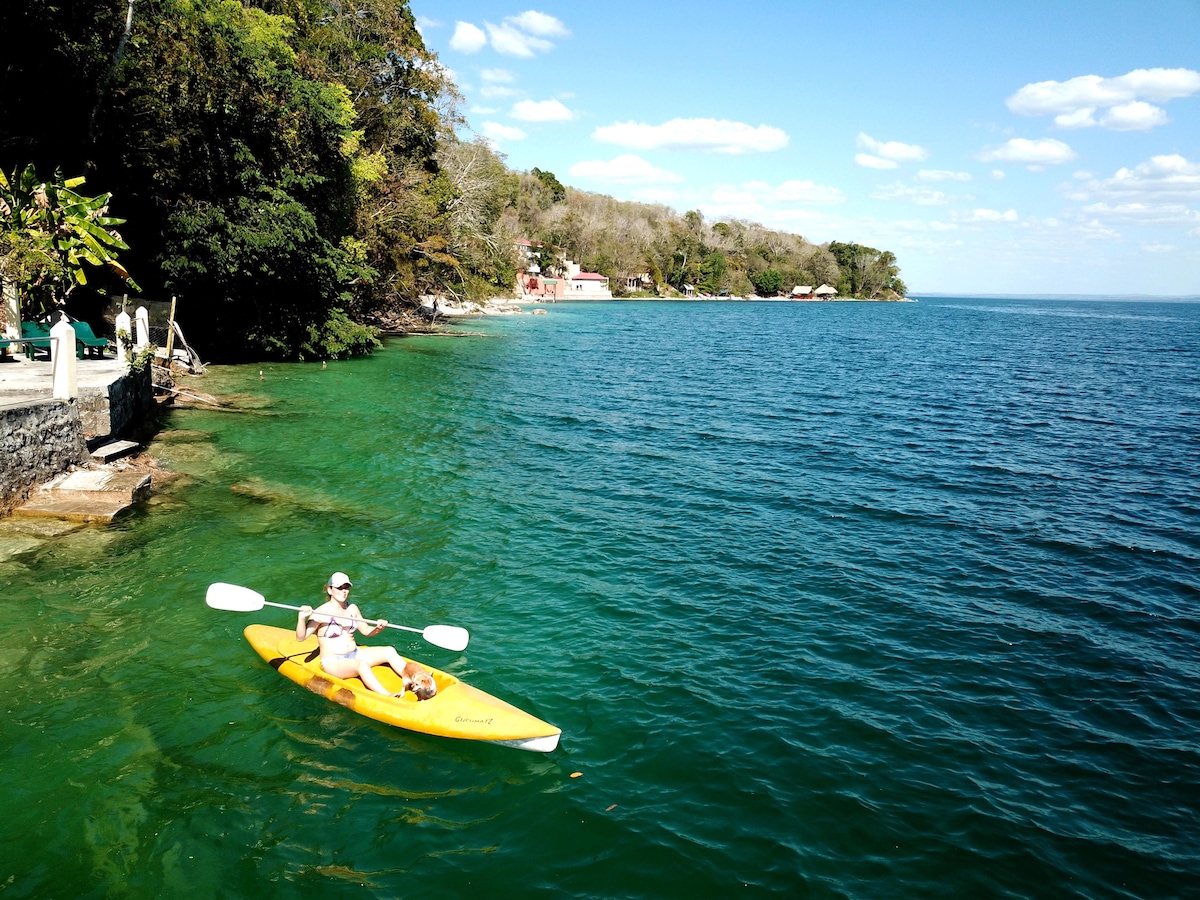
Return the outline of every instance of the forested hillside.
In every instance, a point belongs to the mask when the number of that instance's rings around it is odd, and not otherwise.
[[[827,282],[858,296],[903,290],[892,255],[849,243],[820,246],[746,222],[705,222],[700,215],[574,191],[546,172],[515,173],[481,140],[468,138],[454,85],[422,41],[407,3],[400,0],[262,0],[10,0],[0,5],[0,33],[9,37],[0,67],[0,167],[10,176],[32,164],[43,181],[84,175],[91,195],[112,193],[107,215],[123,218],[121,263],[150,298],[179,297],[179,318],[209,358],[310,358],[368,352],[374,343],[370,316],[414,303],[424,293],[477,297],[511,292],[517,264],[513,243],[518,236],[544,242],[621,285],[626,276],[646,273],[662,293],[689,283],[709,292],[745,293]],[[126,290],[127,285],[101,271],[68,301],[79,316],[94,319],[99,289]],[[16,214],[7,218],[0,255],[12,248]],[[66,277],[50,268],[41,280]]]
[[[667,296],[689,284],[702,293],[771,296],[799,285],[833,284],[845,296],[867,297],[903,295],[905,289],[893,254],[856,244],[834,243],[817,247],[798,236],[740,220],[707,222],[697,210],[681,214],[665,206],[618,201],[610,197],[565,188],[553,174],[535,169],[530,173],[509,176],[514,183],[500,221],[503,231],[545,243],[588,270],[607,274],[618,289],[630,275],[649,274],[655,293]]]

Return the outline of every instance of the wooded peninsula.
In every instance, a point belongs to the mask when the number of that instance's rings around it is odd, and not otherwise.
[[[798,236],[740,220],[708,222],[697,210],[681,214],[663,205],[627,202],[566,187],[549,171],[513,172],[493,146],[469,132],[451,76],[425,47],[406,0],[9,0],[0,6],[0,33],[8,35],[0,82],[0,280],[20,292],[23,318],[59,306],[81,319],[96,321],[108,297],[136,291],[160,300],[175,295],[189,338],[215,360],[331,358],[366,353],[377,345],[375,323],[394,319],[429,295],[471,300],[512,294],[522,262],[518,241],[536,243],[543,259],[565,258],[608,278],[617,296],[679,296],[689,289],[712,295],[774,295],[798,285],[830,285],[846,297],[896,299],[906,293],[894,254],[846,241],[815,245]]]

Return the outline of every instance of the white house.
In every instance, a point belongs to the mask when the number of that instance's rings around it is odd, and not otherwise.
[[[577,270],[569,275],[569,286],[566,292],[566,299],[585,300],[603,300],[612,299],[608,276],[597,273],[578,271],[578,267],[571,263],[571,268]]]

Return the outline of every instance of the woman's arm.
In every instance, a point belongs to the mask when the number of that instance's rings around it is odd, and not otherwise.
[[[386,620],[379,620],[377,624],[373,625],[363,620],[365,618],[356,605],[352,604],[347,611],[350,615],[354,616],[356,620],[355,627],[359,632],[365,636],[373,636],[378,634],[383,631],[386,626]]]
[[[296,637],[297,641],[302,642],[308,638],[318,627],[318,623],[308,621],[313,611],[312,607],[306,605],[299,608],[296,630]]]

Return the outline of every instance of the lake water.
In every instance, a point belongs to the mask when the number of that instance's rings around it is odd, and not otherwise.
[[[561,304],[547,314],[469,323],[486,336],[393,339],[372,358],[347,362],[222,368],[187,386],[237,399],[238,412],[177,410],[153,452],[185,477],[118,524],[42,540],[5,528],[0,536],[3,790],[0,800],[0,896],[9,897],[976,897],[1177,897],[1200,891],[1200,304],[932,299],[913,304]],[[363,610],[406,625],[459,624],[471,630],[470,648],[456,654],[392,632],[397,647],[562,727],[561,748],[547,755],[415,735],[368,721],[280,678],[247,645],[240,630],[253,621],[292,627],[292,612],[219,613],[202,602],[209,582],[236,582],[283,603],[315,602],[333,569],[348,571]]]

